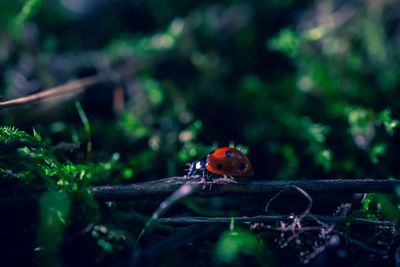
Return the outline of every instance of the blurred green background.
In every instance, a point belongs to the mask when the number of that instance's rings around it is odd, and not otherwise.
[[[0,111],[1,132],[0,173],[2,177],[1,197],[55,190],[58,194],[46,193],[32,207],[21,210],[11,201],[11,213],[3,223],[2,236],[9,240],[2,251],[12,259],[41,266],[64,266],[111,265],[129,255],[130,245],[159,202],[121,203],[110,202],[97,204],[85,189],[89,185],[132,183],[184,174],[185,164],[205,155],[218,146],[234,145],[247,153],[254,167],[256,180],[318,178],[393,178],[399,176],[398,151],[400,139],[397,130],[400,104],[398,100],[400,71],[400,4],[395,1],[220,1],[159,1],[19,0],[0,2],[0,95],[6,100],[33,94],[49,88],[92,75],[96,75],[104,80],[78,94]],[[242,229],[233,238],[224,231],[199,243],[200,258],[208,258],[214,265],[235,264],[280,265],[282,258],[270,255],[266,246],[275,246]],[[177,210],[199,215],[261,215],[268,198],[258,204],[251,200],[187,199]],[[399,215],[397,197],[371,196],[361,209],[363,214],[393,218]],[[168,258],[161,265],[172,266],[188,263],[195,250],[186,249],[180,258]],[[161,234],[151,236],[156,240],[173,230],[160,228]],[[198,267],[212,263],[199,260]],[[357,261],[359,256],[350,256],[348,260]],[[292,248],[293,256],[302,248]]]

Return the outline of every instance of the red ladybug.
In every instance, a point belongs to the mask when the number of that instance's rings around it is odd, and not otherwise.
[[[225,177],[233,178],[233,176],[250,176],[254,174],[253,169],[250,162],[246,156],[240,151],[234,148],[228,147],[221,147],[213,151],[206,156],[194,162],[188,164],[187,175],[189,177],[196,174],[201,173],[203,178],[208,178],[205,172],[222,175]]]

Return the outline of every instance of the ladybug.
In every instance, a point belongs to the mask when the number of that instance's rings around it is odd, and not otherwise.
[[[226,178],[233,178],[233,176],[250,176],[254,174],[252,166],[248,158],[240,151],[234,148],[230,147],[222,147],[216,149],[210,153],[206,156],[198,160],[188,164],[187,175],[185,176],[189,177],[199,173],[201,173],[203,177],[207,179],[209,173],[222,175]]]

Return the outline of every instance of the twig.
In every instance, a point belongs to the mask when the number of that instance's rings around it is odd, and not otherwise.
[[[391,221],[379,221],[360,218],[352,218],[341,216],[315,215],[309,215],[302,218],[302,220],[309,221],[315,221],[315,218],[322,221],[329,222],[342,222],[351,221],[352,224],[359,225],[363,225],[379,227],[391,227],[396,225],[396,223]],[[156,222],[167,224],[197,224],[224,223],[222,224],[229,223],[232,219],[232,217],[171,217],[167,218],[159,218]],[[234,219],[235,223],[241,223],[248,224],[258,222],[267,222],[286,221],[290,221],[294,219],[289,215],[266,215],[264,216],[242,217],[235,217]]]
[[[149,219],[144,227],[140,233],[135,243],[135,246],[138,246],[139,243],[146,230],[163,214],[169,210],[173,205],[183,198],[190,195],[196,187],[188,184],[184,184],[170,196],[160,204],[156,211],[152,214],[151,218]]]
[[[132,75],[138,70],[152,65],[160,61],[162,58],[156,59],[152,59],[145,62],[137,62],[133,60],[128,60],[122,64],[110,71],[99,72],[98,74],[89,76],[66,83],[66,84],[57,86],[31,95],[18,98],[1,102],[0,103],[0,110],[13,107],[29,104],[35,103],[49,98],[58,97],[65,95],[77,95],[88,87],[102,82],[115,80],[118,75],[119,78]]]
[[[82,90],[87,87],[101,82],[105,80],[104,76],[96,75],[92,75],[94,76],[89,76],[81,79],[75,80],[66,84],[58,86],[52,88],[35,94],[6,101],[0,102],[0,110],[7,108],[14,107],[30,103],[34,103],[42,100],[47,98],[58,97],[64,95],[72,94],[74,93],[78,93]]]
[[[280,190],[295,186],[302,188],[305,192],[356,193],[367,193],[372,192],[393,193],[395,188],[400,185],[400,180],[352,179],[340,180],[342,179],[326,180],[300,180],[282,181],[278,180],[260,181],[254,181],[247,183],[237,183],[227,184],[225,179],[214,179],[212,190],[203,190],[198,186],[194,191],[194,195],[207,197],[231,195],[238,195],[251,196],[255,195],[280,192]],[[91,190],[97,200],[127,200],[151,198],[155,197],[166,196],[174,192],[182,185],[186,183],[197,185],[203,183],[200,177],[186,179],[183,177],[171,177],[158,180],[135,184],[125,185],[118,185],[96,186],[91,188]]]
[[[268,181],[255,181],[247,183],[236,183],[228,184],[226,179],[214,179],[212,190],[203,190],[202,187],[196,185],[202,185],[202,179],[199,177],[187,179],[183,177],[171,177],[158,180],[135,184],[125,185],[116,185],[96,186],[88,188],[96,199],[100,201],[126,200],[145,199],[151,199],[159,197],[165,197],[173,193],[182,185],[187,183],[195,185],[193,195],[198,196],[207,197],[237,195],[249,196],[262,195],[279,192],[283,189],[295,186],[300,187],[309,193],[313,192],[316,193],[366,193],[370,192],[393,193],[395,188],[400,185],[400,180],[378,180],[368,179],[338,180],[318,180]],[[18,195],[0,199],[0,207],[14,206],[12,204],[15,200],[22,205],[25,201],[29,203],[33,195]],[[35,194],[40,196],[40,193]]]
[[[342,236],[348,240],[349,242],[354,244],[365,250],[369,251],[369,252],[377,254],[386,256],[388,253],[388,251],[374,248],[369,246],[365,244],[360,241],[350,237],[349,236],[344,234],[340,232],[335,230],[334,232]]]
[[[392,227],[396,226],[396,222],[386,221],[378,221],[359,218],[353,218],[353,219],[341,216],[312,215],[308,215],[301,220],[306,221],[315,221],[315,217],[319,220],[335,224],[340,222],[344,222],[351,220],[352,224],[361,226],[382,227]],[[222,223],[227,224],[232,220],[232,217],[173,217],[171,218],[162,218],[158,219],[158,223],[171,224],[208,224],[206,225]],[[288,215],[274,215],[270,216],[239,217],[234,218],[235,223],[243,223],[247,224],[267,222],[273,223],[279,221],[293,221],[292,217]],[[342,236],[354,244],[373,253],[381,255],[387,255],[387,251],[378,249],[371,247],[336,230],[333,230],[333,232]],[[255,229],[259,230],[263,230],[281,232],[287,232],[292,230],[289,228],[274,227],[270,225],[264,225],[262,224]],[[316,231],[320,232],[322,227],[320,226],[307,226],[301,228],[301,234],[307,231]],[[306,258],[310,259],[314,257],[325,249],[325,246],[320,246],[315,249],[315,251]],[[285,242],[290,242],[294,238],[290,238]],[[296,236],[300,235],[300,231]]]
[[[305,217],[309,215],[313,204],[313,200],[309,194],[301,188],[297,186],[294,186],[294,188],[300,192],[308,201],[308,205],[306,209],[299,217],[300,221],[301,220]]]
[[[179,249],[187,245],[208,235],[218,228],[214,225],[193,225],[183,229],[179,230],[167,237],[161,239],[157,242],[146,249],[142,249],[134,246],[131,251],[128,261],[124,263],[126,264],[116,265],[117,266],[129,266],[133,267],[140,266],[158,266],[162,258],[167,255],[171,255],[179,253]]]
[[[283,231],[289,230],[290,229],[293,235],[288,239],[288,243],[289,241],[290,243],[291,239],[295,239],[300,233],[304,231],[305,227],[302,227],[301,222],[302,219],[310,214],[310,210],[311,210],[313,204],[313,200],[311,196],[301,188],[296,186],[294,186],[290,187],[295,189],[303,195],[308,201],[308,205],[307,207],[300,216],[294,216],[292,222],[287,225],[287,224],[281,222],[281,227],[279,228]],[[268,208],[271,203],[280,196],[284,189],[280,191],[274,196],[269,200],[266,206],[265,211],[268,212]],[[320,223],[319,219],[318,221],[317,219],[318,223]],[[322,221],[321,224],[323,224]]]

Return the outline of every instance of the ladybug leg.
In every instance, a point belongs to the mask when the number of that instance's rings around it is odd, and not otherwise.
[[[212,190],[213,180],[205,170],[203,170],[202,179],[203,185],[202,189],[204,190],[208,189],[208,191],[211,191]]]
[[[201,183],[206,183],[207,179],[206,174],[204,170],[202,170],[201,177],[200,176],[201,180]]]
[[[228,180],[229,179],[234,180],[234,177],[232,175],[228,174],[223,174],[223,179]]]
[[[239,183],[239,182],[235,180],[233,176],[229,174],[223,174],[223,178],[221,179],[221,183],[228,184],[235,184]]]
[[[191,164],[187,163],[186,166],[184,177],[186,179],[190,178],[189,177],[190,171],[191,167],[190,169]]]
[[[196,171],[195,168],[194,163],[187,163],[186,166],[187,168],[185,170],[186,172],[184,176],[185,179],[189,179],[192,175],[194,175]]]
[[[205,190],[211,191],[212,190],[213,182],[212,180],[206,180],[203,185],[202,189]]]

